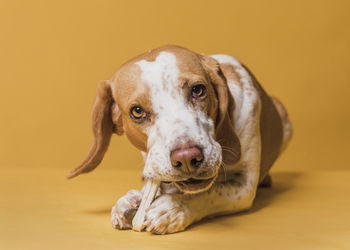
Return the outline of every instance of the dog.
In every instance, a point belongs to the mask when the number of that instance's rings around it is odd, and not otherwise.
[[[221,54],[208,56],[204,54],[198,54],[180,46],[168,45],[147,52],[129,61],[120,67],[110,80],[102,81],[98,86],[96,99],[92,111],[92,123],[94,140],[84,161],[68,175],[68,179],[92,171],[101,162],[106,151],[113,133],[120,135],[125,134],[133,145],[141,151],[145,161],[142,177],[162,181],[155,200],[146,211],[145,230],[157,234],[173,233],[182,231],[192,224],[206,217],[229,214],[250,209],[259,186],[271,186],[269,171],[274,162],[286,147],[292,135],[292,126],[285,108],[278,99],[267,94],[250,71],[233,57]],[[142,190],[132,190],[118,200],[111,213],[113,228],[126,229],[132,228],[132,220],[142,199]]]

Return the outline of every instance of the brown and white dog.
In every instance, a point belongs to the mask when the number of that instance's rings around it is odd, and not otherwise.
[[[133,145],[140,149],[145,161],[143,177],[163,181],[157,197],[147,211],[145,224],[146,230],[158,234],[173,233],[183,230],[191,224],[205,217],[233,213],[251,208],[258,185],[269,185],[271,180],[268,172],[274,162],[285,148],[291,137],[292,129],[286,110],[276,98],[268,96],[261,86],[247,68],[229,55],[210,55],[198,54],[179,46],[165,46],[147,52],[125,63],[111,79],[100,83],[92,112],[92,125],[95,138],[83,163],[69,174],[69,178],[91,171],[101,162],[106,151],[113,133],[120,135],[125,133]],[[131,228],[132,219],[140,203],[142,191],[132,190],[120,199],[112,209],[112,223],[115,228],[126,229]]]

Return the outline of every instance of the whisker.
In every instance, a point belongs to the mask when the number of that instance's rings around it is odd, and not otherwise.
[[[237,154],[231,150],[224,148],[222,148],[222,150],[231,154],[235,157],[237,157]]]
[[[234,153],[234,152],[231,148],[223,146],[221,148],[227,151]]]
[[[219,143],[223,141],[223,138],[220,139],[216,141]]]
[[[227,176],[226,171],[227,173],[226,168],[226,167],[223,161],[222,163],[222,168],[224,172],[224,182],[226,182]]]
[[[221,148],[226,148],[224,149],[233,150],[229,147],[225,146],[221,146]]]

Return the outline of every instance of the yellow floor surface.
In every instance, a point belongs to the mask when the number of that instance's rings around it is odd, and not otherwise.
[[[18,167],[6,169],[0,176],[0,218],[1,222],[0,237],[0,249],[213,249],[217,250],[222,249],[350,249],[350,171],[320,171],[300,172],[276,171],[272,173],[274,183],[272,188],[259,190],[253,209],[249,212],[207,220],[192,226],[184,232],[162,236],[135,232],[128,230],[122,231],[112,229],[110,222],[110,210],[117,198],[125,194],[129,189],[141,187],[140,173],[132,170],[123,170],[99,169],[92,174],[85,175],[70,181],[65,180],[66,169],[31,168]]]

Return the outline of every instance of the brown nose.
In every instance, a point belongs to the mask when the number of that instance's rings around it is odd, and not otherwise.
[[[203,161],[203,157],[201,148],[197,146],[190,146],[192,147],[179,148],[172,151],[170,156],[172,165],[175,168],[177,168],[184,172],[191,173],[195,172],[200,166]]]

